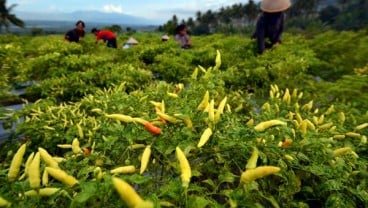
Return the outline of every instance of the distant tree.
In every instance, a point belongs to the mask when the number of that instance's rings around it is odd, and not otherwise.
[[[219,20],[223,23],[225,24],[229,24],[231,21],[231,14],[230,16],[229,8],[227,8],[221,7],[220,10],[217,15]]]
[[[196,14],[196,19],[197,21],[201,21],[202,17],[202,15],[201,11],[197,11]]]
[[[34,36],[38,36],[43,34],[43,29],[42,28],[34,27],[31,29],[31,35]]]
[[[132,35],[132,34],[136,33],[136,30],[130,27],[128,27],[127,26],[126,31],[128,35]]]
[[[191,28],[195,27],[195,23],[192,17],[189,17],[187,21],[187,27],[191,29]]]
[[[339,14],[340,13],[340,9],[335,6],[331,5],[330,5],[326,7],[319,12],[319,19],[323,22],[331,24],[335,22],[336,18]]]
[[[6,4],[6,0],[0,0],[0,32],[1,32],[3,25],[5,28],[7,33],[8,32],[9,32],[10,25],[12,24],[19,27],[23,28],[25,24],[24,23],[21,19],[17,18],[14,14],[11,14],[11,12],[13,9],[13,8],[17,6],[17,4],[13,4],[8,7],[7,9]]]
[[[176,15],[174,14],[172,18],[172,23],[176,25],[178,25],[178,19]]]
[[[116,33],[118,33],[118,34],[123,32],[123,29],[120,25],[114,24],[110,26],[109,25],[108,29]]]
[[[175,34],[175,29],[178,25],[176,21],[175,23],[173,20],[174,19],[170,20],[162,26],[162,31],[169,34],[173,34],[171,35]]]
[[[316,14],[317,8],[318,5],[321,0],[307,0],[309,1],[303,0],[294,0],[291,9],[291,14],[294,16],[300,16],[306,18],[308,18],[315,14]]]
[[[259,13],[257,4],[255,4],[254,0],[249,0],[247,4],[245,5],[244,6],[244,11],[248,18],[249,23],[253,23],[257,19],[258,13]]]

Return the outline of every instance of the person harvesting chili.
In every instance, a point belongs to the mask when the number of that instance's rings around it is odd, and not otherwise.
[[[104,40],[102,41],[107,42],[107,47],[113,48],[117,48],[117,45],[116,36],[112,31],[106,30],[100,30],[96,28],[94,28],[90,31],[96,36],[96,44],[97,44],[99,40]]]
[[[77,28],[70,30],[65,34],[64,39],[69,41],[70,42],[79,42],[79,41],[83,36],[84,38],[85,33],[84,29],[85,27],[85,23],[82,21],[80,20],[75,23],[76,27]]]
[[[257,39],[258,53],[263,53],[266,48],[270,48],[275,45],[281,43],[281,37],[284,29],[284,25],[285,15],[284,11],[288,9],[291,5],[290,0],[262,0],[261,4],[261,8],[262,12],[259,16],[256,26],[256,30],[252,36],[252,38]],[[265,42],[267,38],[270,42]]]
[[[180,47],[183,49],[187,49],[192,47],[192,43],[187,32],[187,28],[186,25],[182,24],[178,26],[177,26],[175,30],[176,34],[174,39],[178,42],[180,42]]]

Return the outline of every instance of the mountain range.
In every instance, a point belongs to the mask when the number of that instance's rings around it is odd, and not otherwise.
[[[26,21],[42,20],[53,21],[72,21],[74,22],[78,20],[82,20],[86,22],[103,23],[109,24],[128,25],[157,25],[161,23],[156,20],[146,19],[142,17],[138,17],[130,15],[117,13],[108,13],[97,11],[75,11],[70,13],[54,12],[34,12],[18,11],[16,14],[18,17]]]

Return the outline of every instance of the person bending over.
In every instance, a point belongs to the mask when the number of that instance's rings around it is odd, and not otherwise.
[[[84,29],[85,27],[85,23],[82,21],[80,20],[75,24],[76,26],[77,27],[71,30],[70,30],[65,34],[64,39],[70,42],[79,42],[79,39],[80,41],[83,36],[84,38],[85,33]]]
[[[284,11],[288,9],[291,5],[290,0],[262,0],[261,4],[261,8],[262,12],[258,18],[256,26],[256,30],[251,37],[257,39],[258,53],[262,54],[266,48],[270,48],[275,45],[281,43],[281,38],[284,28],[284,23],[285,15]]]
[[[99,40],[104,40],[102,41],[107,42],[107,47],[113,48],[117,48],[117,45],[116,36],[112,31],[106,30],[100,30],[96,28],[94,28],[90,31],[96,36],[96,44],[97,44]]]

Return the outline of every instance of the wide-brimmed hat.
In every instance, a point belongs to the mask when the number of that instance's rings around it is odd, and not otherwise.
[[[128,44],[134,45],[139,43],[138,42],[138,41],[132,37],[131,37],[125,42]]]
[[[262,0],[261,5],[261,9],[262,11],[271,13],[284,11],[284,10],[288,9],[291,5],[291,4],[290,0]]]
[[[163,40],[169,40],[170,39],[168,35],[164,35],[160,38]]]

